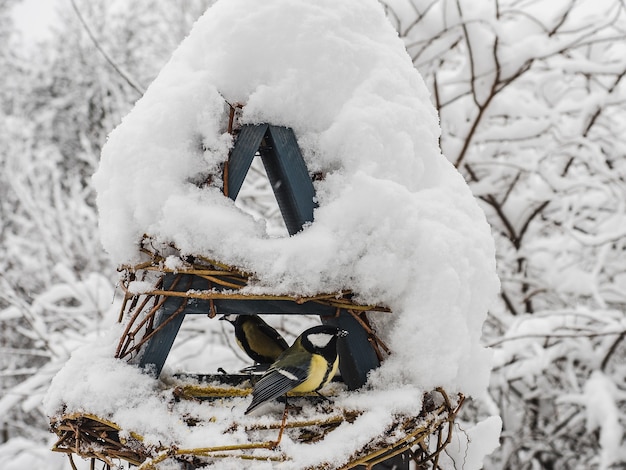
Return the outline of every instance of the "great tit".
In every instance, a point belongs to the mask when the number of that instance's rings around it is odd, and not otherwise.
[[[288,348],[288,344],[282,336],[273,328],[257,315],[230,314],[220,317],[220,320],[225,320],[232,324],[235,328],[235,337],[238,344],[245,353],[254,361],[259,364],[271,364],[277,359],[280,354]]]
[[[254,386],[252,393],[253,397],[252,401],[244,414],[248,414],[265,402],[281,396],[290,391],[301,392],[317,392],[332,379],[336,372],[338,367],[337,341],[339,336],[344,336],[348,333],[331,325],[320,325],[308,329],[301,334],[289,348],[280,355]]]

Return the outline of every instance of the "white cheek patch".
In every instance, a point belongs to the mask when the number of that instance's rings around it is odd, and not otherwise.
[[[289,379],[293,381],[297,381],[298,379],[298,377],[286,370],[282,369],[277,369],[277,372],[281,374]]]
[[[332,339],[334,335],[323,333],[310,334],[307,339],[317,348],[323,348],[328,345],[328,344]]]

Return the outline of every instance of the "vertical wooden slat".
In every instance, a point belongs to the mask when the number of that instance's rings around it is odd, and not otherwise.
[[[293,130],[289,128],[269,125],[264,144],[259,150],[270,182],[289,233],[293,235],[301,230],[304,224],[313,222],[313,212],[316,205],[314,201],[315,191],[296,139]]]
[[[267,123],[262,125],[246,125],[242,126],[237,137],[228,162],[228,173],[225,185],[228,189],[227,194],[232,200],[235,200],[239,192],[247,174],[254,157],[268,129]]]
[[[167,322],[153,337],[146,342],[141,351],[138,362],[139,367],[144,369],[159,376],[171,349],[185,316],[185,312],[179,313],[173,318],[171,318],[183,305],[187,299],[179,297],[168,297],[162,306],[155,314],[154,329],[158,328],[162,325]],[[179,275],[184,277],[178,283],[177,290],[188,290],[192,284],[193,276],[189,275]],[[169,273],[164,275],[163,289],[169,290],[177,276],[176,274]]]
[[[334,325],[348,332],[348,336],[340,339],[338,346],[338,350],[340,358],[340,370],[342,378],[349,390],[354,390],[359,388],[367,382],[367,375],[369,371],[379,366],[379,361],[374,349],[368,339],[368,335],[354,317],[344,310],[342,310],[337,318],[329,317],[322,317],[323,323]]]

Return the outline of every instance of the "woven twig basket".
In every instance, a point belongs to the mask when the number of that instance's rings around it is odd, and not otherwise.
[[[115,461],[126,461],[142,470],[157,470],[160,463],[170,459],[191,463],[195,469],[227,458],[238,458],[245,461],[255,460],[284,462],[292,459],[280,449],[280,437],[284,431],[293,439],[303,443],[312,443],[324,439],[341,439],[333,434],[342,422],[352,422],[359,416],[359,412],[335,408],[320,419],[306,420],[298,418],[297,413],[284,423],[279,420],[261,425],[250,425],[245,432],[258,434],[259,431],[266,431],[274,438],[250,443],[186,449],[171,445],[146,445],[142,436],[131,430],[123,430],[117,424],[99,416],[86,413],[73,413],[52,420],[51,428],[60,437],[53,447],[54,451],[78,456],[102,461],[111,466],[115,466]],[[437,468],[439,455],[450,442],[456,416],[463,402],[462,396],[453,404],[441,388],[425,396],[423,409],[415,416],[398,416],[384,434],[352,456],[348,462],[338,468],[329,464],[315,467],[330,469],[349,469],[358,466],[370,467],[401,453],[408,452],[420,468]],[[178,386],[171,391],[177,398],[218,397],[223,400],[225,395],[237,396],[244,395],[251,390],[191,386],[187,388]],[[200,423],[189,418],[192,427]]]

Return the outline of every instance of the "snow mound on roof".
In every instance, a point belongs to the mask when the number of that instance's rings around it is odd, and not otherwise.
[[[361,302],[387,305],[394,311],[371,319],[393,353],[369,378],[371,389],[390,392],[412,386],[416,393],[442,385],[447,391],[481,396],[487,388],[491,354],[479,344],[483,321],[498,289],[493,242],[486,220],[461,176],[440,153],[438,120],[425,86],[377,0],[264,0],[219,0],[198,22],[136,106],[108,138],[94,182],[97,189],[102,243],[118,264],[139,261],[139,241],[145,232],[163,242],[174,243],[183,253],[203,255],[257,274],[258,280],[248,291],[305,295],[351,289]],[[293,237],[269,238],[262,226],[224,197],[216,177],[211,185],[200,187],[210,174],[220,175],[220,165],[226,160],[233,141],[226,131],[228,104],[243,104],[241,123],[269,123],[293,128],[310,172],[323,172],[324,179],[314,183],[319,203],[314,222]]]
[[[371,1],[315,2],[291,1],[247,2],[217,2],[199,22],[129,115],[111,135],[102,152],[101,165],[93,179],[97,189],[103,243],[117,263],[136,260],[138,239],[145,233],[176,243],[184,252],[217,254],[222,261],[246,266],[265,276],[269,285],[275,285],[274,255],[278,247],[285,262],[283,278],[299,279],[313,271],[310,260],[326,266],[323,270],[326,285],[314,284],[311,289],[328,289],[344,284],[353,259],[371,244],[368,236],[358,236],[355,248],[338,239],[337,227],[349,216],[349,232],[360,232],[359,226],[379,217],[369,206],[377,203],[375,193],[356,205],[350,196],[364,184],[374,191],[398,188],[411,192],[441,186],[450,170],[441,157],[437,142],[439,131],[436,115],[424,86],[398,38],[378,5]],[[222,196],[218,187],[200,190],[196,183],[211,173],[219,174],[219,164],[226,160],[232,137],[225,131],[227,103],[244,103],[242,123],[270,123],[294,128],[310,172],[324,172],[327,178],[316,186],[321,205],[315,219],[329,242],[348,249],[338,263],[325,245],[313,256],[301,252],[303,242],[266,240],[264,230]],[[397,207],[388,218],[398,223],[404,218]],[[397,194],[390,199],[405,199],[405,194]],[[291,271],[299,266],[307,272]]]

